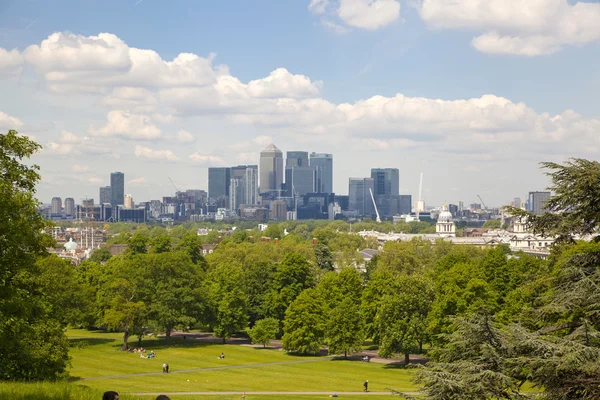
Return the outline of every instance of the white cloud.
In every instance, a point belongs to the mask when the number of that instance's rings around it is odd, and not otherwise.
[[[158,102],[152,91],[145,88],[139,87],[115,87],[110,94],[103,97],[98,101],[99,104],[107,106],[111,108],[130,109],[142,112],[150,112],[155,110]]]
[[[177,161],[180,159],[170,150],[154,150],[147,147],[142,146],[138,145],[135,148],[135,156],[142,159],[157,160]]]
[[[247,86],[247,92],[251,97],[260,98],[267,98],[290,97],[294,98],[309,97],[313,97],[318,95],[322,87],[322,81],[311,82],[309,78],[303,75],[297,75],[291,74],[286,68],[279,68],[271,72],[269,76],[261,79],[250,81]]]
[[[458,1],[436,0],[421,0],[417,6],[420,16],[433,29],[467,29],[483,33],[472,40],[472,45],[480,51],[489,53],[534,56],[553,53],[568,45],[583,45],[600,40],[600,4],[580,2],[571,5],[567,0],[464,0]]]
[[[69,131],[63,130],[60,137],[60,142],[66,144],[75,144],[82,143],[84,139],[81,138]]]
[[[320,15],[324,13],[329,4],[329,0],[311,0],[308,6],[309,12],[310,10],[313,14]]]
[[[101,178],[95,177],[91,177],[87,179],[87,182],[91,184],[99,184],[103,182],[104,180]]]
[[[189,155],[188,158],[192,163],[204,166],[217,166],[225,164],[224,160],[220,157],[217,156],[205,155],[196,152]]]
[[[144,115],[131,113],[127,111],[113,110],[108,113],[107,118],[107,122],[105,126],[98,129],[90,128],[90,133],[95,136],[116,137],[133,140],[149,140],[161,138],[161,131],[153,123],[150,118]]]
[[[193,134],[189,132],[184,130],[179,130],[181,131],[178,131],[175,137],[175,140],[180,143],[191,143],[195,142],[196,139]]]
[[[319,25],[320,25],[333,32],[337,34],[344,34],[350,32],[350,29],[334,22],[333,22],[326,18],[321,18]]]
[[[87,37],[66,32],[58,32],[52,34],[39,45],[31,45],[23,53],[27,62],[34,66],[38,72],[42,74],[50,90],[57,92],[75,92],[102,93],[113,87],[125,86],[129,87],[202,86],[213,83],[217,73],[212,67],[212,55],[207,58],[188,53],[181,53],[171,61],[165,61],[155,51],[132,48],[115,35],[107,33]]]
[[[24,125],[22,121],[15,117],[13,117],[5,113],[0,111],[0,130],[6,130],[17,129],[23,126]]]
[[[75,164],[76,165],[73,165],[71,169],[72,169],[73,172],[77,172],[78,173],[83,172],[87,172],[89,171],[89,167],[87,166],[83,166]]]
[[[0,75],[17,75],[21,73],[24,60],[22,56],[18,50],[14,49],[9,51],[2,48],[0,48]]]
[[[126,182],[129,184],[134,185],[138,185],[146,183],[146,181],[144,177],[140,177],[132,179]]]
[[[337,14],[342,21],[351,26],[371,30],[375,30],[388,25],[399,18],[401,6],[397,0],[341,0],[337,10]]]
[[[54,142],[50,142],[43,148],[43,152],[50,153],[48,154],[62,155],[66,155],[72,153],[75,147],[71,144],[62,144]]]

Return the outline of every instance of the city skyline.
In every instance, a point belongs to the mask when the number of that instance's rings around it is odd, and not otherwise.
[[[175,4],[111,0],[95,3],[66,0],[57,4],[33,0],[25,2],[6,2],[0,8],[0,91],[11,94],[0,98],[0,130],[16,129],[40,142],[45,149],[31,161],[41,166],[42,179],[36,195],[45,202],[55,196],[98,197],[98,186],[108,186],[107,175],[115,169],[125,172],[127,191],[136,199],[152,199],[173,191],[170,178],[181,188],[207,188],[207,167],[258,164],[260,150],[273,141],[282,149],[301,149],[335,155],[334,193],[346,193],[349,177],[368,177],[370,168],[399,168],[401,192],[417,197],[420,173],[424,172],[423,197],[429,205],[461,200],[470,205],[480,197],[493,206],[547,187],[549,182],[537,164],[542,161],[562,162],[573,156],[595,158],[600,147],[599,127],[600,81],[596,65],[600,64],[600,3],[575,1],[515,2],[508,15],[501,13],[500,0],[477,2],[466,12],[469,2],[382,0],[310,0],[294,2],[231,2]],[[179,21],[177,29],[155,30],[166,17]]]

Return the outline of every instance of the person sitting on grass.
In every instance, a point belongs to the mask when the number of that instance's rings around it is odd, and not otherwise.
[[[222,359],[226,358],[225,357],[224,353],[222,352],[219,358]]]
[[[108,392],[104,392],[102,400],[119,400],[119,396],[117,392],[113,391],[106,391]]]
[[[158,396],[157,396],[156,400],[170,400],[170,398],[168,396],[164,395],[160,395]]]

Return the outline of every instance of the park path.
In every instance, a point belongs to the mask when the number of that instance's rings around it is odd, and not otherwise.
[[[344,395],[366,395],[364,396],[374,395],[378,396],[385,395],[392,395],[392,393],[388,391],[382,392],[366,392],[362,391],[350,392],[320,391],[286,392],[284,391],[257,391],[253,392],[245,391],[247,392],[235,391],[221,391],[203,392],[200,391],[196,392],[174,392],[158,393],[160,392],[152,393],[131,393],[131,395],[138,396],[157,396],[161,394],[169,396],[196,395],[236,395],[240,396],[245,393],[246,396],[257,395],[287,395],[291,396],[304,395],[331,395],[335,392],[340,397]],[[419,392],[405,392],[409,395],[419,395]]]
[[[323,358],[306,360],[288,361],[265,363],[244,364],[216,367],[210,367],[179,370],[173,370],[168,373],[170,374],[185,373],[205,371],[210,371],[230,369],[238,369],[245,368],[262,367],[274,365],[284,365],[304,363],[319,362],[329,360],[331,357],[325,357]],[[82,378],[78,381],[90,381],[110,379],[120,379],[125,378],[147,376],[162,375],[163,371],[158,371],[154,372],[141,373],[118,375]]]

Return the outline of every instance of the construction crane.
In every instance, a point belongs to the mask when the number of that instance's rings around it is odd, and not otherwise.
[[[380,215],[379,215],[376,203],[374,199],[373,193],[371,188],[369,188],[370,195],[375,209],[376,215],[376,221],[377,223],[381,223]]]
[[[423,178],[423,174],[421,171],[420,177],[419,190],[418,194],[418,198],[416,210],[416,220],[419,221],[420,221],[419,217],[420,209],[422,198],[422,190]]]
[[[487,209],[487,208],[483,200],[480,196],[481,195],[477,195],[477,196],[481,202],[483,207],[483,210],[486,211]]]
[[[169,179],[173,186],[176,190],[176,196],[178,192],[180,192],[182,191],[178,188],[170,177],[167,178]]]

